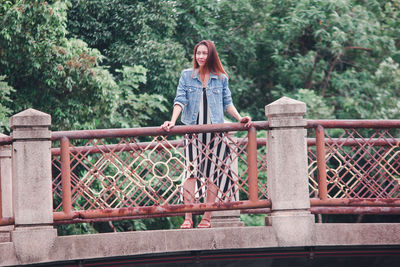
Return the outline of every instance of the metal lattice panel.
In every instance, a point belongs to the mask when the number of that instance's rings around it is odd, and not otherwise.
[[[325,132],[325,154],[328,198],[384,198],[388,199],[400,197],[399,188],[400,153],[399,144],[388,130],[382,130],[344,129],[342,133],[336,138],[331,137]],[[315,149],[314,147],[309,147],[309,175],[310,197],[318,197],[317,163]]]
[[[194,133],[189,139],[186,135],[186,143],[182,140],[168,140],[166,136],[155,136],[148,142],[140,142],[135,138],[114,138],[115,144],[109,144],[112,140],[100,139],[89,139],[84,144],[82,140],[73,140],[69,147],[71,191],[72,205],[74,211],[122,208],[183,204],[183,199],[185,172],[194,173],[199,172],[199,166],[206,161],[212,162],[215,169],[212,175],[217,172],[231,181],[224,190],[215,182],[218,189],[216,201],[230,201],[233,194],[236,199],[244,200],[248,199],[247,155],[246,146],[247,142],[243,142],[244,139],[237,139],[228,134],[222,134],[223,138],[215,138],[214,147],[204,144]],[[59,154],[53,154],[53,181],[54,207],[55,211],[60,211],[62,207],[61,199],[62,195],[61,160]],[[266,177],[266,163],[265,148],[260,147],[257,157],[259,173]],[[204,179],[197,177],[198,188],[195,193],[197,202],[204,202],[207,190],[203,190],[207,185]],[[185,160],[185,150],[190,143],[199,150],[198,158],[190,162]],[[225,145],[228,149],[229,163],[214,155],[217,145]],[[259,198],[267,198],[266,183],[259,182]]]

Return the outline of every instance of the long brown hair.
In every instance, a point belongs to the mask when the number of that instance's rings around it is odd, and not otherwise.
[[[224,74],[228,77],[228,76],[224,69],[222,65],[215,46],[213,42],[209,40],[203,40],[196,44],[194,48],[193,63],[193,69],[195,69],[199,68],[199,73],[202,80],[203,80],[207,72],[208,73],[212,73],[217,75]],[[196,56],[197,50],[200,45],[205,45],[208,49],[208,53],[206,61],[204,65],[200,67],[196,60]]]

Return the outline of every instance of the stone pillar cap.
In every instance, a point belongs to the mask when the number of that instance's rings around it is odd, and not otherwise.
[[[283,97],[265,106],[265,113],[267,117],[278,116],[303,116],[306,112],[306,104],[303,102],[289,98],[290,97]]]
[[[13,129],[17,127],[27,127],[31,126],[42,127],[49,127],[51,124],[51,117],[50,115],[40,111],[30,108],[28,109],[23,111],[17,114],[16,114],[10,118],[10,127]]]

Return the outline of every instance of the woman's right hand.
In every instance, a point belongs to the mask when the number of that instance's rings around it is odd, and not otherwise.
[[[175,123],[171,121],[165,121],[161,126],[162,129],[168,132],[171,131],[169,130],[175,126]]]
[[[241,117],[239,120],[240,123],[244,123],[246,128],[250,128],[250,127],[252,123],[251,118],[248,116],[244,116],[246,117]]]

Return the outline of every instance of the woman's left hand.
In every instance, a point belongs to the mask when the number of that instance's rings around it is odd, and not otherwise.
[[[241,123],[245,123],[245,127],[248,128],[251,126],[252,122],[250,117],[249,116],[245,116],[243,117],[238,121]]]

